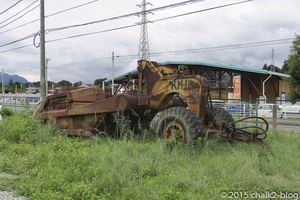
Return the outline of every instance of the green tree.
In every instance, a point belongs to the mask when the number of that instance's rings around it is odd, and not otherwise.
[[[27,89],[29,87],[30,83],[26,82],[28,83],[24,83],[23,86],[24,88],[24,85]]]
[[[40,87],[40,81],[36,81],[38,82],[33,82],[31,85],[31,87]]]
[[[287,73],[289,71],[288,67],[287,60],[285,60],[283,65],[281,69],[282,74],[283,73]]]
[[[269,65],[265,64],[264,63],[263,70],[269,70],[268,66]]]
[[[287,65],[289,70],[288,73],[290,74],[290,78],[286,80],[289,84],[291,91],[290,89],[289,98],[292,100],[296,100],[300,99],[300,35],[297,35],[296,33],[296,37],[292,43],[292,45],[290,48],[290,53],[287,60]]]
[[[55,83],[52,81],[48,81],[48,91],[50,89],[51,91],[52,87],[52,83],[53,85],[53,87]]]
[[[77,81],[79,82],[74,83],[74,86],[81,86],[82,85],[82,81]]]
[[[72,86],[72,85],[69,81],[65,80],[61,80],[61,81],[57,83],[56,87],[65,86]]]
[[[102,79],[97,79],[94,81],[94,85],[96,85],[102,87],[103,80],[104,81],[108,78],[100,78]]]
[[[263,70],[271,70],[271,69],[273,65],[269,65],[269,67],[266,63],[265,65],[264,63]],[[282,71],[279,67],[275,66],[274,65],[275,71],[276,72],[277,72],[281,73]]]
[[[13,83],[12,79],[10,79],[8,85],[9,87],[13,87],[14,85],[14,81]]]
[[[18,86],[17,87],[17,88],[21,88],[21,82],[17,82],[17,81],[13,84]]]

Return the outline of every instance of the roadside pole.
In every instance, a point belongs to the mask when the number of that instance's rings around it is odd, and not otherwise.
[[[114,52],[112,52],[112,95],[114,95]]]
[[[40,99],[41,103],[45,98],[46,96],[45,85],[45,36],[44,11],[44,0],[40,0]]]
[[[2,68],[2,95],[4,95],[4,70]]]

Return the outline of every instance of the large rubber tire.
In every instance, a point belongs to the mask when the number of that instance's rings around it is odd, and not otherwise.
[[[165,139],[171,139],[174,137],[174,133],[178,133],[177,138],[179,141],[184,143],[188,145],[196,144],[198,137],[205,138],[205,133],[204,128],[200,119],[195,113],[188,109],[184,107],[173,107],[166,110],[160,114],[156,129],[156,134],[158,138]]]
[[[232,116],[228,111],[223,108],[218,106],[212,105],[213,112],[215,117],[220,122],[218,123],[226,122],[228,124],[232,122],[234,122],[234,120]],[[235,127],[235,124],[233,124],[233,127]]]

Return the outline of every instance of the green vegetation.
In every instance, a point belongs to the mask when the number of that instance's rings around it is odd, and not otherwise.
[[[13,110],[10,108],[5,107],[1,107],[1,115],[3,118],[13,116],[14,114]]]
[[[220,196],[221,192],[250,192],[262,193],[268,191],[286,191],[295,193],[300,191],[300,174],[299,170],[300,162],[300,149],[299,136],[292,134],[281,134],[277,132],[269,132],[267,140],[271,147],[264,147],[239,143],[231,143],[221,142],[216,139],[200,141],[194,147],[182,145],[174,140],[156,140],[152,130],[142,130],[138,134],[132,131],[126,132],[126,124],[118,129],[118,134],[122,136],[119,140],[108,137],[92,137],[86,138],[68,137],[63,133],[58,131],[50,125],[43,125],[39,120],[34,120],[30,111],[22,111],[12,116],[4,118],[0,123],[0,172],[14,174],[14,178],[0,177],[0,190],[10,190],[33,199],[222,199]],[[127,120],[119,116],[120,120]]]
[[[290,48],[290,55],[288,56],[287,65],[287,66],[289,70],[290,77],[291,78],[287,79],[289,85],[291,89],[289,95],[291,100],[296,100],[300,99],[300,76],[299,72],[300,66],[300,35],[297,35],[296,33],[296,37],[292,44],[292,45]]]

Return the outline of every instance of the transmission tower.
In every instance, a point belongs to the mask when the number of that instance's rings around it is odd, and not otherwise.
[[[271,53],[271,71],[275,71],[275,65],[274,60],[275,52],[274,48],[272,48]]]
[[[139,44],[138,60],[150,60],[150,56],[149,43],[148,36],[147,23],[151,22],[147,20],[147,16],[146,7],[148,5],[153,5],[151,4],[145,0],[144,0],[138,5],[137,6],[141,8],[142,8],[142,13],[140,22],[137,23],[142,26],[141,27]]]

